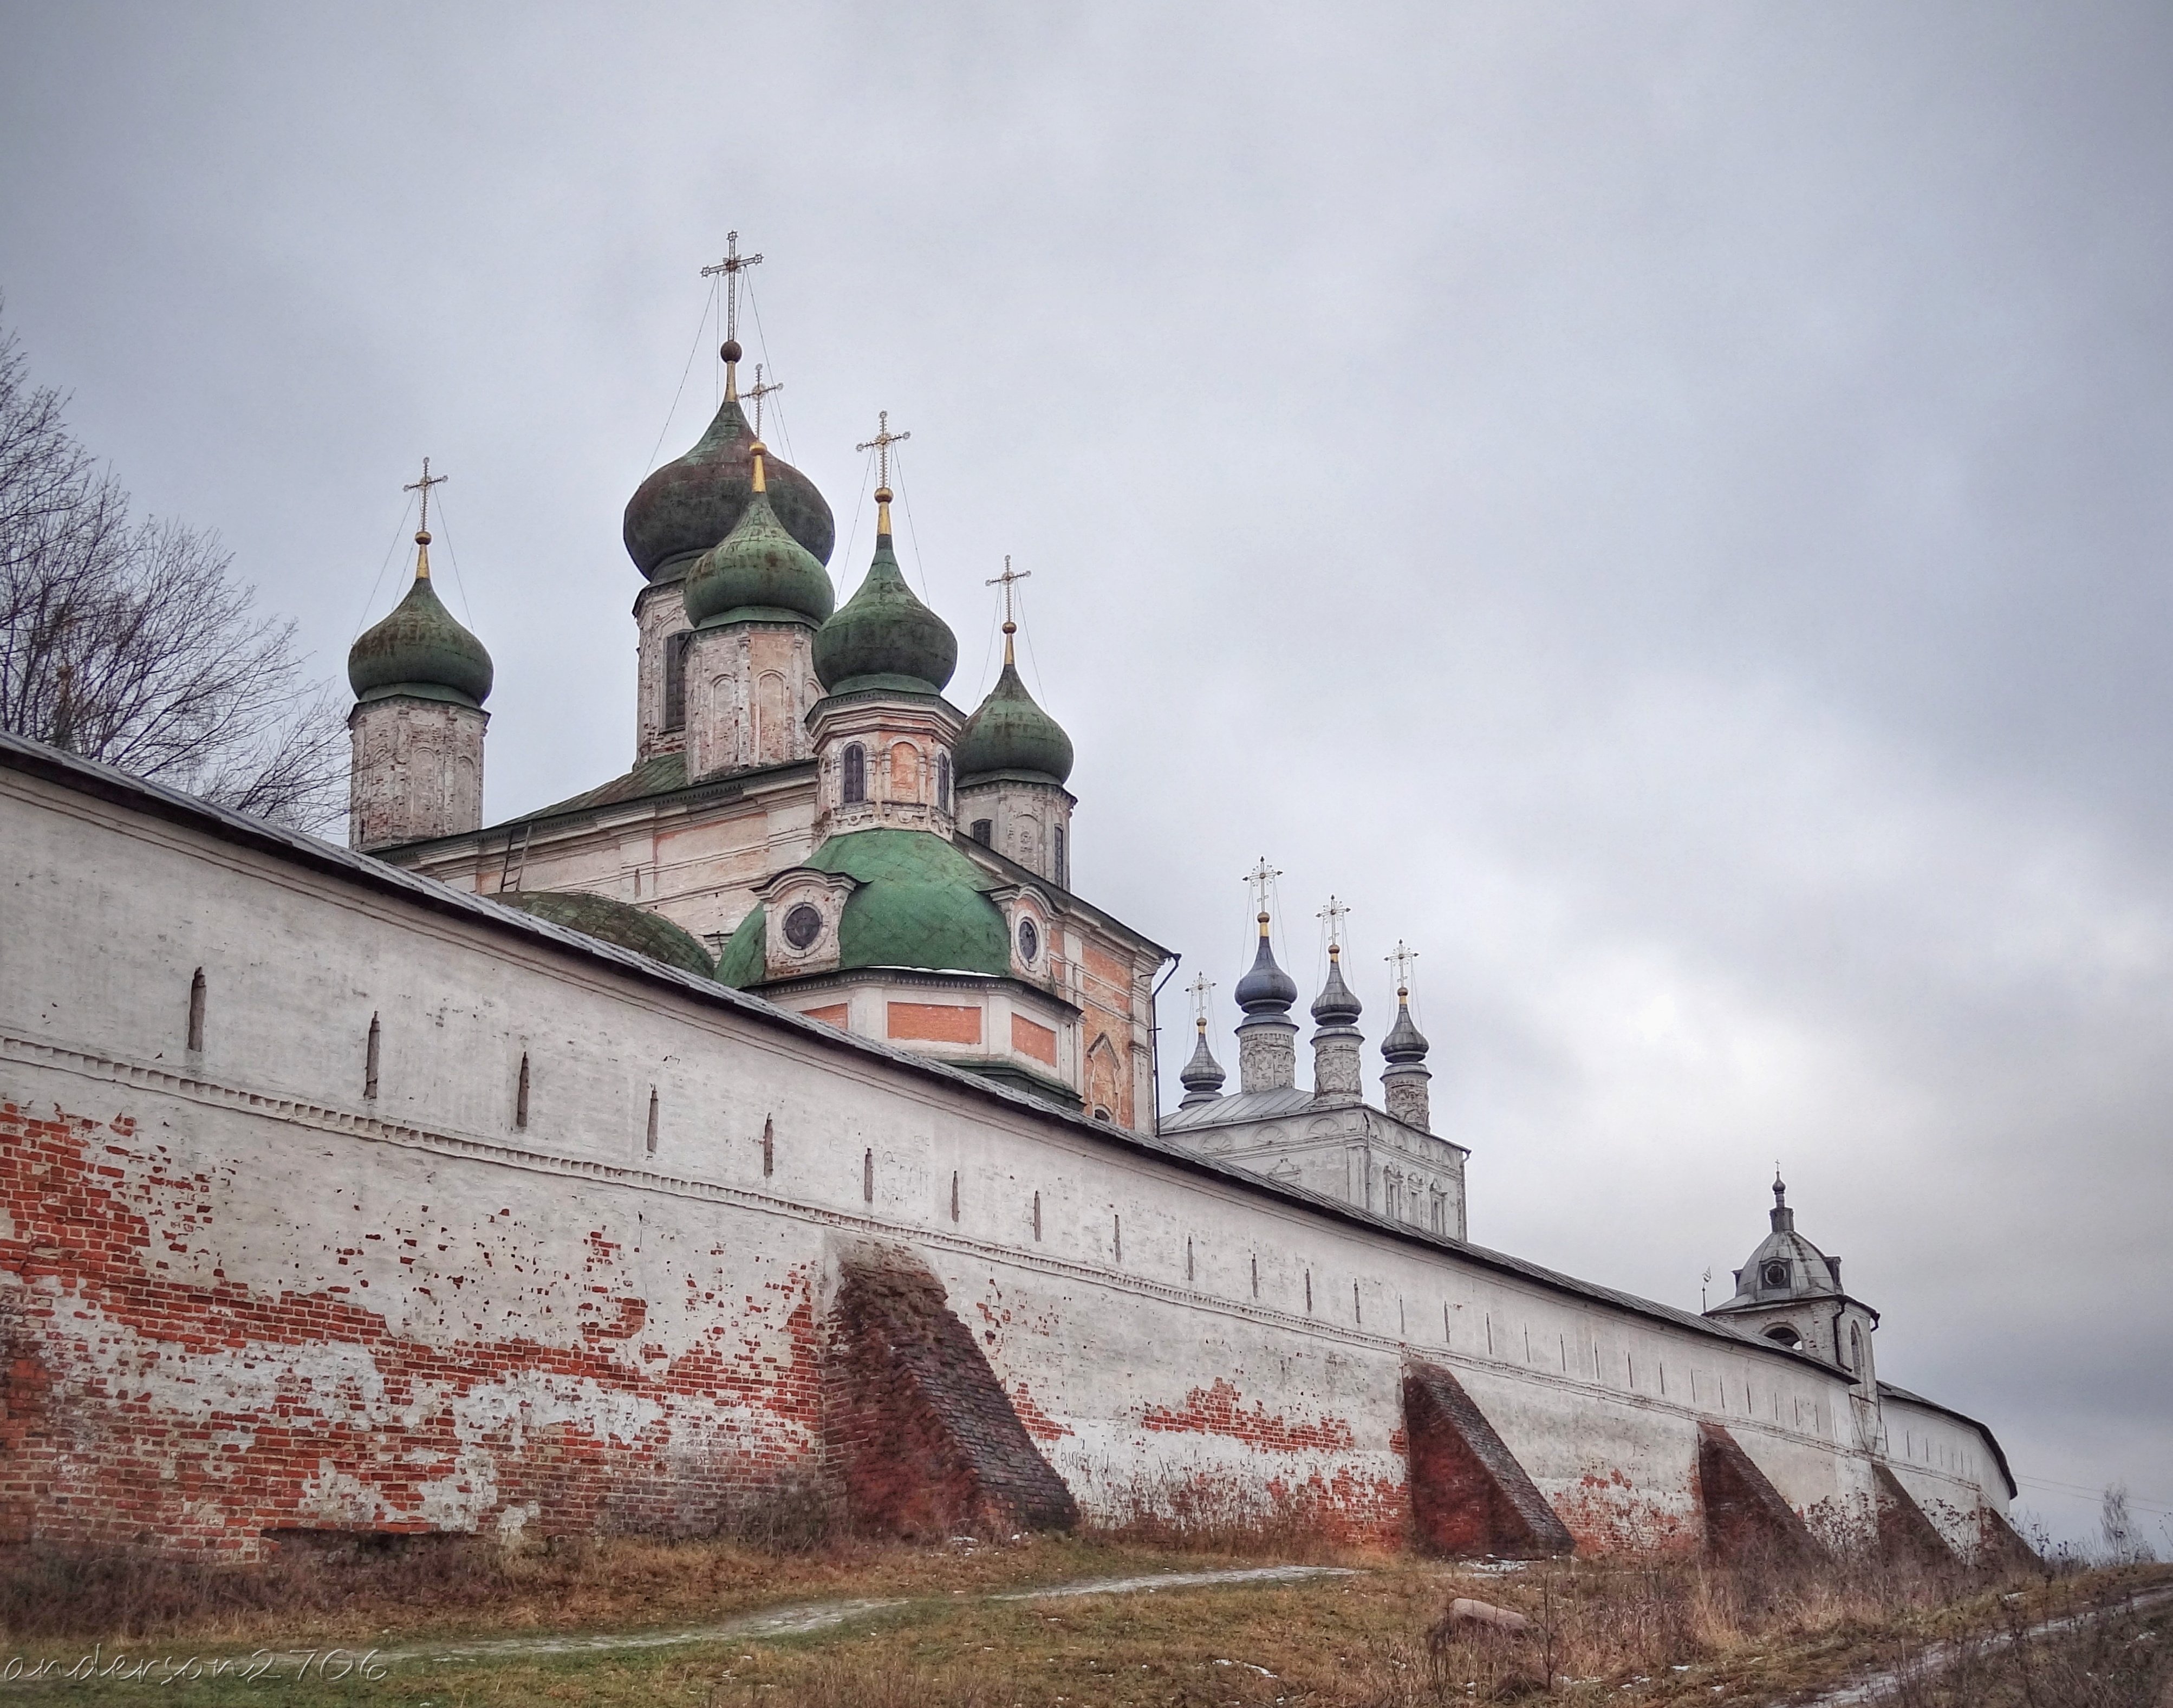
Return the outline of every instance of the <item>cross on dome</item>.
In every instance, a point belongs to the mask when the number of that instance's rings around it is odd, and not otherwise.
[[[450,477],[433,476],[430,473],[430,459],[426,456],[423,461],[423,473],[418,482],[407,484],[402,489],[407,491],[419,491],[421,495],[421,515],[418,530],[428,535],[428,509],[430,489],[448,480]]]
[[[1204,1032],[1208,1022],[1210,994],[1216,986],[1215,981],[1209,980],[1203,970],[1187,989],[1193,998],[1196,1025]]]
[[[987,579],[984,585],[1002,586],[1005,607],[1005,619],[1002,628],[1006,646],[1005,658],[1007,665],[1015,663],[1014,637],[1016,631],[1013,603],[1014,588],[1016,583],[1031,576],[1033,571],[1016,571],[1013,569],[1011,554],[1005,555],[1005,571],[1000,576]]]
[[[1264,925],[1269,917],[1268,899],[1273,883],[1281,875],[1280,870],[1272,868],[1264,856],[1254,868],[1247,873],[1244,880],[1254,894],[1257,914]]]
[[[1410,949],[1403,940],[1399,939],[1394,951],[1383,959],[1395,967],[1399,997],[1407,995],[1411,966],[1418,958],[1417,952]]]
[[[1315,916],[1327,924],[1329,937],[1329,951],[1332,956],[1339,953],[1340,945],[1340,922],[1351,911],[1348,905],[1341,904],[1335,895],[1331,894],[1327,905]]]
[[[889,489],[890,446],[910,439],[910,431],[892,434],[887,427],[887,410],[879,411],[879,427],[877,434],[870,441],[856,445],[855,449],[861,453],[874,449],[878,454],[878,496],[887,494]]]
[[[759,253],[744,257],[738,254],[738,235],[736,230],[728,233],[727,254],[718,262],[701,268],[701,276],[706,278],[722,275],[725,280],[726,307],[726,343],[736,345],[736,305],[741,273],[762,262],[764,257]],[[736,348],[725,355],[728,362],[736,360],[738,353]]]
[[[764,368],[763,364],[758,363],[755,369],[756,382],[745,395],[752,401],[754,410],[754,432],[758,439],[761,437],[763,400],[766,397],[785,389],[782,382],[765,382],[763,378]]]

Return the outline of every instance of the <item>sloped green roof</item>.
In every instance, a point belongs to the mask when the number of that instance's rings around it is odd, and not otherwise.
[[[1068,778],[1074,762],[1073,746],[1065,732],[1031,697],[1018,674],[1014,660],[1008,655],[997,683],[963,727],[954,748],[954,764],[962,783],[979,776],[1022,772],[1046,776],[1061,785]]]
[[[714,976],[714,965],[701,943],[683,929],[664,916],[620,901],[587,892],[519,891],[493,895],[487,898],[567,928],[638,953],[661,963],[707,977]]]
[[[1006,975],[1011,965],[1008,932],[1001,912],[984,892],[993,881],[976,863],[945,840],[930,832],[876,828],[832,837],[804,862],[815,869],[850,876],[860,882],[845,902],[839,926],[840,969],[897,967]],[[719,958],[718,979],[737,988],[749,988],[764,981],[767,919],[758,905],[741,924]]]

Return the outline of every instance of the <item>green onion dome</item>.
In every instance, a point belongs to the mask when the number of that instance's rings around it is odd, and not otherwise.
[[[542,920],[644,955],[665,965],[704,977],[714,976],[714,969],[709,954],[696,938],[670,920],[625,902],[587,892],[517,892],[492,894],[487,899],[519,910]]]
[[[454,619],[434,592],[426,550],[431,536],[418,531],[416,578],[407,594],[389,615],[363,634],[350,648],[348,678],[358,700],[369,701],[402,694],[479,707],[490,692],[494,677],[492,661],[480,640]]]
[[[1073,745],[1063,729],[1030,697],[1016,670],[1010,632],[1013,625],[1006,624],[1005,665],[996,684],[965,725],[954,747],[954,764],[961,783],[994,775],[1022,773],[1064,784],[1074,764]]]
[[[669,582],[685,574],[696,558],[731,534],[752,502],[754,435],[736,395],[736,366],[740,348],[730,341],[724,346],[727,377],[725,397],[702,439],[683,456],[653,471],[640,484],[625,509],[623,535],[628,554],[651,582]],[[810,479],[774,456],[767,460],[772,507],[785,530],[821,563],[827,564],[836,543],[832,511]]]
[[[876,551],[868,572],[858,590],[817,631],[812,648],[815,669],[825,689],[833,695],[866,689],[883,689],[930,695],[940,693],[956,668],[957,641],[949,626],[916,597],[904,581],[893,550],[889,515],[890,489],[877,489],[878,517]]]
[[[860,880],[844,901],[838,920],[839,970],[893,967],[1006,976],[1011,968],[1010,938],[1002,912],[984,891],[995,880],[947,840],[926,831],[873,828],[831,837],[808,857],[807,866]],[[764,910],[758,906],[743,920],[720,955],[716,977],[737,989],[762,984],[767,966],[767,926]]]
[[[819,626],[833,612],[834,598],[829,576],[822,564],[793,537],[777,516],[766,482],[766,447],[752,443],[752,489],[748,505],[729,534],[695,560],[686,574],[683,597],[687,619],[694,625],[748,619],[803,622]]]

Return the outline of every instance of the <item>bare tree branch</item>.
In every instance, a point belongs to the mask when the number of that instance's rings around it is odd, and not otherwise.
[[[32,386],[15,336],[0,330],[0,727],[197,794],[223,805],[306,830],[329,824],[343,808],[347,756],[343,705],[335,688],[310,682],[295,649],[294,625],[256,612],[252,589],[231,579],[232,559],[215,536],[170,520],[131,519],[129,496],[66,429],[63,399],[52,388]]]

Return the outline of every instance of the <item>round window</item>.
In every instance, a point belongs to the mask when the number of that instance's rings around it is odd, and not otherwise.
[[[1775,1288],[1784,1287],[1787,1284],[1789,1278],[1788,1266],[1785,1262],[1776,1261],[1768,1262],[1764,1266],[1763,1277],[1766,1286]]]
[[[810,948],[821,935],[823,925],[822,916],[817,909],[806,902],[795,905],[788,911],[784,922],[784,932],[787,942],[794,949],[804,951]]]
[[[1035,922],[1030,918],[1022,918],[1017,927],[1017,944],[1022,960],[1029,965],[1036,960],[1040,949],[1040,934]]]

